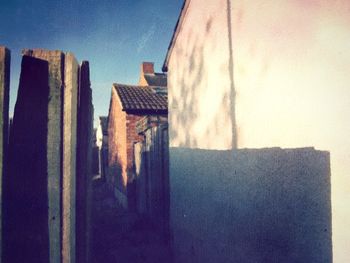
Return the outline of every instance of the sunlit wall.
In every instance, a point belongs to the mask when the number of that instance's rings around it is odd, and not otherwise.
[[[229,149],[232,145],[232,125],[230,101],[231,88],[229,75],[227,74],[229,61],[228,53],[229,49],[226,10],[222,8],[226,1],[206,1],[205,5],[199,0],[192,0],[188,6],[180,32],[170,58],[168,79],[169,91],[169,115],[171,127],[169,131],[171,139],[170,146],[182,146],[195,148],[218,149]]]
[[[312,146],[317,149],[330,151],[332,179],[333,238],[334,262],[347,262],[350,257],[350,231],[347,226],[350,221],[350,81],[349,73],[350,63],[350,1],[293,0],[269,1],[263,0],[251,1],[207,0],[205,6],[201,0],[190,0],[188,4],[168,63],[169,69],[170,145],[193,148],[214,149],[231,149],[236,139],[238,148],[260,148],[277,146],[287,148]]]
[[[285,0],[277,1],[233,1],[232,16],[234,60],[234,76],[236,92],[236,112],[238,136],[238,147],[244,148],[276,146],[285,147],[296,147],[313,146],[318,149],[330,151],[332,179],[333,233],[333,244],[334,262],[347,262],[350,257],[349,243],[350,233],[348,226],[350,219],[350,118],[350,81],[348,72],[350,67],[350,1],[297,1]]]

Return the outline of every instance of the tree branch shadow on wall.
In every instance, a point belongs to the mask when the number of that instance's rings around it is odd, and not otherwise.
[[[229,115],[227,117],[230,123],[231,130],[230,131],[231,136],[230,141],[226,141],[226,146],[230,148],[237,148],[237,129],[235,111],[235,101],[236,95],[234,79],[233,51],[231,19],[231,5],[229,0],[227,0],[227,35],[223,37],[223,41],[227,41],[227,48],[228,59],[229,60],[217,65],[224,73],[228,79],[228,87],[219,87],[220,84],[216,87],[209,86],[208,78],[211,73],[208,69],[208,58],[205,57],[205,52],[208,47],[208,43],[212,43],[212,51],[223,49],[220,45],[220,41],[213,41],[210,37],[213,17],[207,21],[206,26],[205,38],[201,39],[193,29],[187,42],[186,47],[177,49],[172,52],[187,56],[186,61],[176,61],[176,71],[182,70],[176,74],[178,86],[174,87],[181,96],[173,97],[169,110],[174,110],[180,113],[171,115],[172,120],[170,120],[171,124],[178,127],[170,128],[172,141],[177,141],[180,147],[187,147],[198,148],[200,144],[197,134],[190,134],[189,132],[195,123],[199,118],[203,118],[198,111],[199,105],[203,99],[203,95],[207,90],[215,88],[223,94],[221,103],[225,108],[226,112],[215,112],[215,116],[211,121],[210,125],[201,131],[203,137],[213,138],[217,135],[222,134],[222,129],[229,128],[228,122],[224,128],[219,116],[225,114]],[[209,100],[207,107],[211,107]],[[219,84],[219,78],[222,76],[217,76]]]

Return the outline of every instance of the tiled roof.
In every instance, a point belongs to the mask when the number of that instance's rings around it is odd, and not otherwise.
[[[155,93],[152,88],[148,87],[138,86],[119,84],[113,84],[113,85],[117,92],[123,107],[123,111],[129,111],[147,113],[167,113],[167,98],[161,95]]]
[[[162,73],[155,73],[153,74],[145,74],[144,76],[149,86],[157,86],[166,87],[167,85],[167,75]]]

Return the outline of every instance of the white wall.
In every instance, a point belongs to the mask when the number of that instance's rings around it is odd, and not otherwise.
[[[350,199],[350,121],[350,95],[348,71],[350,67],[350,53],[348,49],[350,42],[350,2],[345,0],[333,1],[320,0],[306,1],[297,0],[267,1],[262,0],[248,1],[209,0],[205,2],[198,0],[191,0],[177,39],[168,64],[170,141],[170,146],[209,149],[231,149],[237,139],[238,148],[289,147],[301,147],[312,146],[317,149],[330,151],[331,161],[334,262],[346,262],[350,257],[348,246],[350,239],[350,231],[347,226],[350,221],[350,209],[348,203]],[[233,61],[233,71],[230,64],[231,54]],[[228,2],[232,7],[227,10]],[[233,44],[230,49],[230,38]],[[235,108],[231,107],[233,101]]]
[[[175,46],[172,52],[169,67],[168,81],[169,95],[169,120],[172,125],[169,132],[171,138],[170,145],[196,148],[219,149],[230,149],[232,144],[231,94],[230,77],[227,73],[229,64],[228,47],[227,20],[225,6],[225,0],[208,1],[192,0],[188,7],[186,16]]]
[[[234,74],[236,93],[236,112],[238,135],[238,147],[243,148],[276,146],[285,147],[298,147],[313,146],[318,149],[330,151],[332,180],[334,262],[346,262],[350,257],[349,243],[350,233],[348,226],[350,219],[350,209],[348,203],[350,199],[349,187],[350,183],[350,95],[349,82],[350,54],[348,50],[350,43],[350,1],[297,1],[285,0],[283,1],[233,1],[232,15],[234,58]]]
[[[103,137],[102,126],[100,122],[98,126],[97,125],[96,136],[96,145],[100,150],[102,147],[103,141]]]

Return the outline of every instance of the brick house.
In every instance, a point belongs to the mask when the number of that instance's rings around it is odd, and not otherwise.
[[[108,184],[113,188],[116,198],[121,205],[126,208],[132,208],[135,200],[133,193],[133,183],[134,179],[133,164],[133,148],[135,142],[142,141],[143,137],[138,134],[136,130],[136,123],[145,116],[167,116],[167,99],[165,96],[158,94],[154,88],[147,86],[139,86],[119,84],[113,84],[109,111],[108,120],[108,143],[109,147],[108,156],[108,164],[109,170],[107,180]]]

